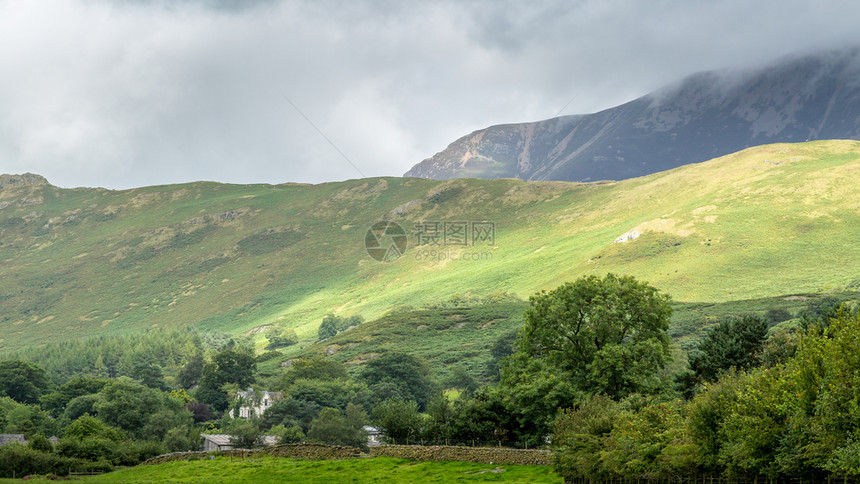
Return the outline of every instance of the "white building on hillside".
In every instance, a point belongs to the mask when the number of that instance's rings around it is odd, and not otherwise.
[[[241,391],[237,392],[236,399],[240,401],[238,418],[244,418],[248,419],[257,416],[262,416],[266,410],[274,403],[283,399],[283,394],[279,392],[259,391],[255,392],[251,387],[246,391]],[[230,418],[237,418],[234,414],[234,409],[230,409],[229,414]]]

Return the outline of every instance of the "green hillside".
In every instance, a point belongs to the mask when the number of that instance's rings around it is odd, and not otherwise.
[[[326,312],[375,319],[395,306],[418,306],[456,294],[509,291],[523,297],[585,274],[614,272],[634,275],[671,294],[677,301],[711,303],[858,288],[860,253],[860,143],[851,140],[757,147],[711,161],[623,182],[574,183],[463,179],[446,181],[403,178],[375,178],[317,185],[228,185],[204,182],[119,191],[7,185],[0,190],[0,351],[61,339],[188,325],[244,333],[275,324],[296,329],[302,339],[314,339],[317,326]],[[368,229],[379,220],[397,221],[409,236],[404,256],[385,264],[370,257],[364,246]],[[446,246],[416,246],[419,221],[422,235],[429,236],[435,224],[451,223]],[[461,222],[468,229],[494,227],[492,241],[460,238]],[[640,237],[616,244],[616,239],[635,230]]]

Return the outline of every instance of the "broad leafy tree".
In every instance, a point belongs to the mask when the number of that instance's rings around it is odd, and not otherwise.
[[[390,397],[400,397],[404,400],[410,400],[417,403],[422,410],[433,393],[435,385],[431,377],[430,372],[424,362],[412,355],[396,352],[391,352],[368,362],[362,372],[361,377],[375,392],[383,398]],[[385,395],[393,391],[397,393],[393,395]],[[385,390],[384,392],[376,390]]]
[[[41,397],[41,404],[44,409],[50,412],[52,416],[57,417],[61,416],[69,402],[75,398],[98,393],[108,382],[108,380],[83,377],[76,377],[56,388],[53,392],[46,394]]]
[[[340,323],[339,318],[331,314],[325,315],[320,326],[318,330],[318,339],[325,339],[330,338],[338,334]]]
[[[124,430],[135,436],[140,436],[149,419],[161,409],[164,404],[164,394],[159,391],[135,382],[126,377],[122,377],[107,384],[100,393],[100,400],[93,405],[94,409],[98,414],[98,418],[107,424]]]
[[[418,404],[413,401],[405,401],[398,399],[391,399],[381,403],[374,408],[372,413],[374,422],[380,429],[387,442],[405,444],[408,439],[416,438],[420,434],[422,420],[418,410]]]
[[[669,296],[661,293],[655,288],[632,277],[609,274],[603,279],[593,275],[565,284],[550,292],[542,292],[530,298],[531,304],[525,315],[525,324],[517,342],[518,350],[532,359],[542,359],[553,375],[562,372],[575,388],[586,392],[603,394],[613,398],[620,398],[635,392],[652,391],[657,384],[657,373],[670,359],[670,344],[667,331],[672,311]]]
[[[179,371],[177,375],[177,381],[182,388],[189,389],[193,387],[199,383],[202,375],[205,361],[201,353],[196,353],[190,357],[183,367]]]
[[[213,361],[214,367],[209,369],[215,373],[215,378],[220,384],[231,383],[237,384],[240,388],[244,388],[250,385],[255,379],[256,367],[256,360],[251,352],[240,350],[230,349],[219,352],[214,356]],[[204,373],[206,372],[206,368],[204,368]]]
[[[263,416],[263,423],[266,428],[282,425],[289,427],[299,425],[303,432],[307,432],[313,419],[319,414],[321,407],[316,403],[291,397],[287,397],[283,400],[276,402],[266,410]]]
[[[34,404],[39,402],[39,398],[49,389],[50,384],[47,378],[45,370],[36,364],[22,360],[6,360],[0,362],[0,397],[7,396],[20,403]]]
[[[324,408],[319,415],[311,424],[307,436],[314,441],[329,444],[349,445],[361,447],[366,447],[366,433],[363,428],[365,417],[364,412],[357,406],[349,404],[344,412],[335,408]]]
[[[249,449],[263,446],[263,434],[255,420],[237,419],[233,419],[225,430],[230,436],[231,443],[238,448]]]

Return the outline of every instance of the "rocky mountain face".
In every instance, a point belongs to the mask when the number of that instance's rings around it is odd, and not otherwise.
[[[40,186],[49,185],[49,182],[43,176],[29,173],[19,175],[15,174],[0,174],[0,189],[7,187]]]
[[[474,132],[455,141],[444,150],[414,166],[405,176],[438,179],[467,177],[488,178],[514,177],[529,180],[591,181],[626,179],[670,169],[684,164],[703,161],[753,146],[778,142],[795,142],[824,139],[860,139],[860,48],[783,59],[770,67],[754,71],[714,71],[695,74],[677,83],[622,105],[593,114],[565,116],[537,122],[494,126]]]

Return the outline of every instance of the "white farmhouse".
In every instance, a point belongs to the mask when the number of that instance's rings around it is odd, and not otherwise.
[[[256,391],[249,387],[248,391],[241,391],[237,392],[236,399],[240,401],[238,418],[251,418],[257,416],[262,416],[266,410],[274,403],[284,398],[282,392]],[[234,414],[236,408],[231,408],[228,415],[232,418],[237,418]]]

